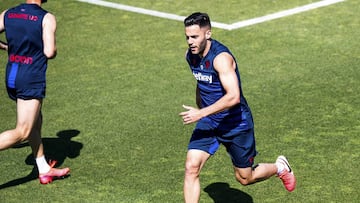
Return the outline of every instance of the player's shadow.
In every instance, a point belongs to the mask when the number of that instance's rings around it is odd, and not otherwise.
[[[55,167],[61,166],[66,158],[75,158],[79,156],[80,152],[83,147],[83,144],[79,142],[73,141],[70,139],[79,135],[81,131],[70,129],[72,130],[67,130],[61,131],[57,133],[57,138],[42,138],[42,143],[43,141],[45,155],[47,159],[54,160],[58,161]],[[38,178],[38,172],[32,152],[26,159],[25,162],[28,165],[32,165],[34,166],[30,174],[24,177],[19,178],[0,185],[0,190],[5,188],[14,186],[18,185],[34,180]],[[20,144],[13,147],[14,148],[20,148],[27,147],[30,145],[26,142],[27,143]]]
[[[204,190],[209,196],[213,199],[214,203],[253,203],[253,201],[252,197],[248,194],[237,189],[233,188],[230,187],[228,183],[218,182],[217,183],[213,183],[207,186]]]

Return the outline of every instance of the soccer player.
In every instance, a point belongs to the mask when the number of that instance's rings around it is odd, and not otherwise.
[[[185,36],[189,47],[186,53],[186,59],[194,76],[197,81],[196,92],[196,103],[198,107],[194,107],[183,105],[184,111],[179,114],[182,118],[184,124],[197,123],[189,142],[185,165],[184,190],[184,198],[186,203],[198,202],[200,197],[200,182],[199,177],[201,170],[206,162],[217,150],[220,144],[224,145],[231,158],[233,165],[236,179],[243,185],[249,185],[269,178],[276,175],[281,179],[285,187],[289,191],[295,190],[296,180],[292,170],[287,160],[284,156],[279,156],[275,163],[261,163],[254,166],[254,158],[256,155],[253,118],[249,107],[243,94],[239,72],[235,58],[226,46],[211,38],[211,23],[208,15],[205,13],[196,12],[187,17],[184,21],[185,29]]]
[[[48,184],[55,178],[63,177],[69,174],[70,170],[69,168],[58,169],[54,168],[56,161],[48,163],[45,158],[43,146],[41,138],[42,116],[41,110],[42,102],[45,96],[47,60],[56,57],[56,42],[55,38],[56,26],[56,20],[54,15],[41,8],[42,3],[46,2],[46,0],[26,0],[26,2],[15,7],[4,11],[0,15],[0,33],[5,31],[7,43],[1,43],[2,49],[8,50],[8,62],[6,68],[6,86],[9,97],[16,101],[17,113],[17,120],[15,129],[5,131],[0,134],[0,150],[4,150],[24,141],[28,140],[34,155],[39,174],[39,180],[41,184]]]

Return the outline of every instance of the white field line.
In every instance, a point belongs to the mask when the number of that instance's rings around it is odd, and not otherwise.
[[[238,22],[230,25],[229,24],[230,30],[248,26],[268,21],[296,14],[314,9],[331,5],[337,3],[345,1],[346,0],[324,0],[322,1],[321,1],[302,6],[293,8],[293,9],[286,10],[271,14],[260,17],[247,20]]]
[[[346,0],[323,0],[321,1],[302,6],[296,7],[292,9],[282,11],[264,16],[242,21],[237,22],[232,24],[228,24],[217,22],[212,21],[212,26],[215,27],[227,30],[232,30],[264,22],[292,15],[322,7],[328,6],[337,3],[345,1]],[[122,10],[153,16],[163,18],[179,21],[183,21],[186,17],[168,13],[136,7],[115,3],[110,2],[102,0],[76,0],[78,1],[97,5]]]

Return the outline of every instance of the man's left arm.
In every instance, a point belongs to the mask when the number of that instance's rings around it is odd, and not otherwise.
[[[225,95],[213,104],[205,108],[201,109],[203,116],[207,116],[213,114],[223,111],[232,107],[240,102],[240,90],[237,76],[235,71],[236,67],[235,61],[231,55],[225,52],[223,52],[217,56],[214,60],[214,69],[218,72],[221,83],[225,91]]]
[[[209,106],[199,109],[192,107],[183,105],[183,109],[184,108],[188,110],[179,114],[182,116],[184,124],[190,124],[196,122],[202,118],[219,112],[223,111],[232,107],[240,102],[240,90],[237,76],[235,71],[236,67],[235,62],[233,58],[230,54],[224,52],[218,55],[214,60],[214,68],[218,73],[223,87],[225,91],[225,95],[213,104]]]

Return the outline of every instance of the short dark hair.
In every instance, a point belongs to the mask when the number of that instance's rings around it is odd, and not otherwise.
[[[201,27],[199,28],[205,27],[207,26],[211,28],[211,24],[210,19],[207,13],[196,12],[185,18],[184,23],[185,27],[193,25],[198,25]]]

